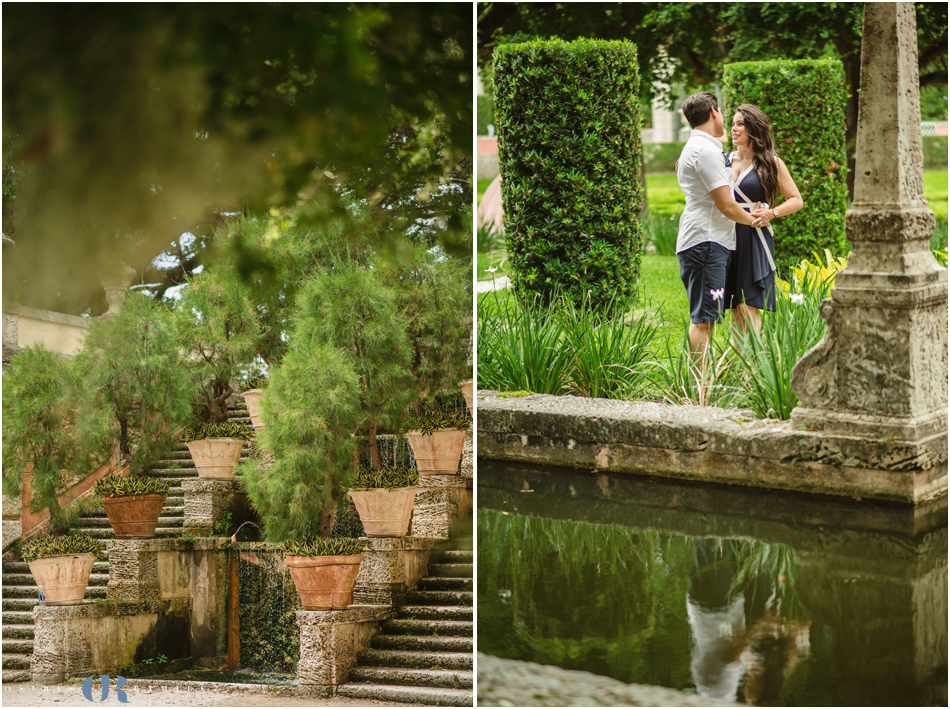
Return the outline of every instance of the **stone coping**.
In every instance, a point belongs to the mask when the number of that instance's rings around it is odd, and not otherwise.
[[[352,605],[341,610],[314,611],[302,610],[296,611],[296,620],[300,626],[310,625],[322,626],[386,620],[396,617],[392,606],[386,605]]]
[[[3,305],[3,312],[21,317],[35,320],[86,328],[90,326],[92,319],[87,317],[73,315],[52,311],[37,309],[13,303]]]
[[[554,666],[500,658],[477,653],[477,694],[478,706],[579,706],[598,707],[666,706],[673,707],[700,706],[747,706],[742,704],[705,698],[699,695],[665,687],[639,684],[628,684],[612,678],[583,671],[567,670]]]
[[[445,539],[408,535],[400,538],[362,537],[358,538],[364,542],[364,551],[427,551],[432,549],[437,545],[444,542]],[[278,552],[280,551],[275,543],[259,541],[243,542],[229,543],[227,548],[243,551],[249,551],[264,550]]]
[[[35,620],[65,620],[117,616],[125,616],[149,614],[158,614],[191,609],[191,599],[185,598],[175,599],[131,602],[118,600],[100,601],[95,602],[85,601],[81,604],[66,606],[38,605],[33,608],[33,615]]]
[[[533,394],[522,397],[504,397],[483,389],[478,392],[478,457],[606,471],[626,472],[722,483],[909,502],[917,502],[947,493],[947,432],[922,441],[878,440],[793,429],[788,421],[756,420],[751,411],[680,405]]]
[[[207,551],[226,550],[230,544],[230,539],[221,537],[201,537],[196,539],[164,538],[140,539],[113,539],[107,541],[107,547],[110,553],[114,551],[121,552],[131,551],[138,552],[199,551]]]

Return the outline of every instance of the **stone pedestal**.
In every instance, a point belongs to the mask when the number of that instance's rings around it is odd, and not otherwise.
[[[798,430],[820,431],[827,437],[903,442],[911,457],[937,461],[929,473],[942,477],[946,490],[947,456],[947,270],[937,264],[928,247],[935,220],[923,197],[923,165],[919,116],[917,41],[913,3],[865,3],[856,163],[855,199],[846,219],[847,236],[854,246],[846,268],[839,273],[829,299],[822,305],[822,315],[829,325],[825,338],[796,365],[792,385],[802,404],[792,412],[792,425]]]
[[[426,575],[430,551],[438,540],[414,537],[394,538],[368,538],[362,552],[363,558],[358,575],[354,592],[354,599],[357,604],[399,606],[404,604],[408,591],[415,589],[419,579]]]
[[[370,640],[377,630],[380,622],[394,617],[394,613],[389,607],[353,605],[344,610],[332,611],[297,611],[296,618],[300,631],[300,654],[297,668],[298,692],[303,696],[328,697],[336,695],[337,686],[346,682],[350,671],[356,665],[358,652],[369,647]]]
[[[420,476],[419,486],[413,510],[413,519],[411,529],[412,536],[442,539],[448,539],[454,522],[469,513],[472,507],[473,459],[473,445],[471,430],[467,432],[458,475],[442,475]]]
[[[183,528],[185,532],[201,536],[209,536],[216,532],[231,533],[240,523],[254,519],[250,511],[247,495],[241,481],[191,479],[180,482],[184,497],[184,515]],[[214,530],[216,524],[226,522],[229,512],[231,516],[227,529]]]
[[[191,604],[188,598],[167,601],[84,603],[72,606],[36,606],[33,611],[35,629],[31,667],[32,682],[40,684],[55,684],[72,677],[86,677],[92,674],[117,674],[120,667],[153,658],[161,654],[172,660],[191,656],[190,632]]]

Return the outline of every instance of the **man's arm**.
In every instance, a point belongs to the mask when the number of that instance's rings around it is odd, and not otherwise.
[[[731,189],[728,185],[724,185],[711,191],[710,194],[713,198],[715,204],[721,213],[732,221],[751,226],[753,221],[752,215],[744,210],[735,200],[732,196]],[[756,203],[755,210],[759,210],[761,203]]]

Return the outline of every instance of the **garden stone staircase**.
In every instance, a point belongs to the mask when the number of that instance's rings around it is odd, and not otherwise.
[[[2,623],[3,682],[30,681],[30,662],[33,649],[34,627],[32,610],[38,603],[39,590],[26,563],[16,560],[8,551],[2,561]],[[155,534],[155,538],[170,538],[183,534],[184,504],[181,480],[198,477],[187,446],[180,444],[177,449],[151,469],[150,474],[165,479],[169,486],[169,494],[165,501]],[[103,510],[88,513],[80,517],[79,527],[73,531],[85,533],[104,542],[116,538]],[[95,562],[85,594],[86,599],[106,598],[109,575],[108,550],[103,550],[107,560]],[[229,421],[251,424],[244,402],[229,410]]]
[[[351,671],[349,682],[340,686],[337,691],[342,696],[442,706],[473,706],[473,554],[472,517],[466,517],[462,536],[452,539],[431,557],[427,577],[420,580],[419,587],[408,595],[408,605],[397,608],[396,618],[383,623],[370,648],[361,652],[358,657],[359,665]]]

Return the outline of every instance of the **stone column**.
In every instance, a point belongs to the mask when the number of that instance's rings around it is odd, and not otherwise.
[[[825,338],[796,365],[792,385],[801,402],[792,413],[792,427],[839,436],[903,444],[903,459],[947,483],[947,270],[938,266],[928,247],[936,222],[923,197],[923,164],[921,143],[915,10],[912,3],[865,3],[854,203],[846,218],[846,230],[853,249],[846,268],[839,273],[829,299],[822,304],[822,315],[829,324]]]
[[[408,591],[416,588],[419,580],[427,574],[429,554],[438,539],[408,536],[404,538],[368,538],[362,552],[363,558],[354,590],[354,601],[360,604],[399,606],[404,604]]]
[[[395,616],[393,611],[387,606],[361,606],[353,605],[343,610],[331,611],[297,611],[296,617],[300,630],[300,653],[297,667],[298,691],[303,696],[327,697],[336,695],[337,686],[346,682],[350,671],[356,665],[358,652],[367,648],[380,623]]]
[[[184,498],[184,515],[183,528],[185,532],[201,536],[211,536],[214,532],[214,525],[225,520],[231,514],[228,533],[235,529],[241,522],[253,519],[249,509],[246,492],[243,487],[243,483],[238,480],[212,480],[211,479],[182,479],[181,488]]]
[[[472,431],[468,430],[466,437],[458,475],[439,475],[421,476],[413,510],[411,533],[412,537],[424,537],[442,539],[447,539],[456,520],[470,513],[472,505],[473,465],[473,446]]]

